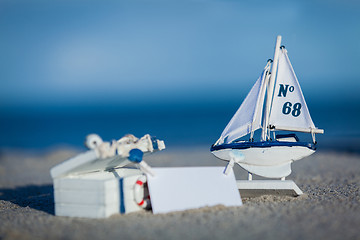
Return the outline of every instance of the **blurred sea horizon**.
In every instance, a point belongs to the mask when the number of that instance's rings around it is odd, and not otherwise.
[[[239,96],[239,102],[233,101],[190,101],[178,102],[169,100],[162,103],[155,103],[143,101],[125,105],[117,104],[78,104],[61,106],[57,105],[21,108],[2,109],[0,117],[0,149],[23,149],[42,150],[64,146],[83,148],[83,143],[87,134],[97,133],[106,141],[118,139],[127,134],[133,134],[137,137],[141,137],[145,134],[149,134],[165,141],[168,149],[175,148],[182,148],[201,146],[210,146],[216,141],[231,118],[242,102]],[[360,153],[360,128],[357,122],[360,116],[358,102],[322,100],[315,101],[310,97],[307,102],[310,112],[316,127],[324,129],[326,134],[317,134],[318,150],[353,152]],[[221,98],[221,94],[213,98]]]

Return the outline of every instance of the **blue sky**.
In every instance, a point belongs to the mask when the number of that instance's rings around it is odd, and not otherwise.
[[[236,101],[243,98],[261,72],[268,58],[272,58],[276,35],[281,34],[305,95],[315,97],[325,102],[329,99],[353,100],[359,102],[360,81],[359,77],[360,49],[360,2],[351,0],[309,1],[207,1],[196,0],[176,1],[109,1],[90,1],[0,0],[0,106],[6,108],[62,105],[111,104],[125,105],[129,103],[196,101]]]

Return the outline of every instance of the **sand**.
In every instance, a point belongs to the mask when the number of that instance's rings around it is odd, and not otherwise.
[[[292,165],[293,173],[287,178],[294,180],[305,193],[299,197],[265,195],[252,198],[243,198],[244,205],[240,207],[230,207],[218,206],[172,213],[155,215],[150,212],[142,212],[125,215],[115,214],[109,218],[100,220],[62,217],[54,216],[54,208],[52,182],[49,173],[51,167],[78,153],[79,150],[67,148],[49,150],[41,153],[28,151],[4,150],[0,151],[0,239],[286,239],[360,239],[360,193],[359,189],[360,177],[360,155],[335,152],[318,152],[311,156]],[[168,150],[150,156],[146,161],[153,166],[225,166],[224,162],[218,160],[210,154],[207,146],[203,147]],[[235,172],[238,179],[246,179],[246,172],[237,167]]]

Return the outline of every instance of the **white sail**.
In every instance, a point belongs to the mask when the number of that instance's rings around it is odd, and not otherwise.
[[[274,128],[280,130],[305,131],[311,132],[315,127],[311,117],[299,84],[289,59],[285,48],[282,48],[280,52],[277,77],[271,109],[269,122],[270,128]]]
[[[265,92],[265,79],[268,72],[270,68],[270,64],[268,63],[260,76],[237,111],[224,130],[221,135],[221,136],[216,144],[229,143],[260,128],[261,126],[262,111],[263,107]]]

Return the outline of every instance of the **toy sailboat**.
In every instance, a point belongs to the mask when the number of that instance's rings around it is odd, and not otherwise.
[[[211,152],[218,158],[232,162],[232,166],[235,162],[249,172],[249,180],[251,180],[253,174],[269,178],[281,178],[283,181],[291,172],[291,163],[313,154],[316,149],[315,133],[324,133],[324,130],[316,128],[312,120],[298,81],[287,54],[287,51],[284,46],[280,46],[282,37],[278,35],[275,48],[274,61],[269,60],[262,73],[235,114],[222,133],[220,137],[211,148]],[[312,141],[304,142],[299,141],[299,138],[292,132],[303,132],[312,134]],[[261,129],[261,136],[259,141],[254,141],[254,131]],[[248,135],[248,137],[245,141],[241,139]]]

